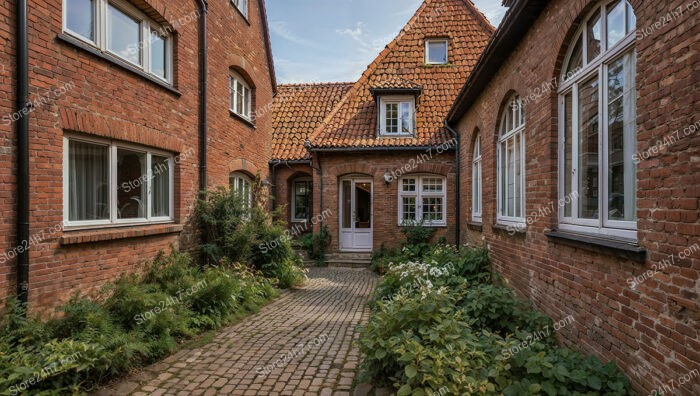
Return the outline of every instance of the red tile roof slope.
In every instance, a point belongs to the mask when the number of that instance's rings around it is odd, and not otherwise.
[[[351,88],[354,83],[321,83],[319,84],[305,84],[279,85],[278,92],[273,103],[273,137],[272,142],[273,160],[301,160],[311,158],[304,146],[305,142],[316,127]]]
[[[463,85],[495,30],[480,11],[468,0],[425,0],[421,6],[400,33],[375,59],[352,88],[318,126],[309,140],[314,148],[384,147],[389,146],[430,146],[442,143],[452,138],[448,130],[444,128],[444,119]],[[392,86],[401,79],[424,89],[417,103],[415,137],[405,138],[376,138],[377,109],[369,88]],[[428,66],[424,64],[424,38],[449,38],[449,64],[445,66]]]

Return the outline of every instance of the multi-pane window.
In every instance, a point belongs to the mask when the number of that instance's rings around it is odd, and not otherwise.
[[[525,216],[525,144],[524,140],[525,122],[525,115],[524,106],[519,96],[513,95],[502,110],[503,114],[499,130],[499,136],[497,152],[498,160],[498,206],[497,221],[501,223],[522,223]]]
[[[245,18],[248,18],[248,0],[231,0],[232,4],[242,13]]]
[[[472,221],[481,223],[482,219],[482,157],[481,152],[480,135],[475,140],[473,153],[472,166]]]
[[[311,179],[303,178],[305,179],[298,179],[293,182],[293,194],[292,198],[293,218],[294,221],[308,221],[311,217],[311,209],[312,189],[313,183]]]
[[[153,151],[149,149],[102,140],[66,137],[64,141],[64,217],[69,226],[89,226],[167,221],[172,220],[173,208],[173,157],[169,154]]]
[[[141,70],[166,82],[170,82],[172,78],[172,39],[167,30],[160,27],[133,6],[122,0],[63,0],[63,30],[67,33],[98,48],[120,59]]]
[[[425,225],[446,225],[446,191],[445,178],[433,176],[412,176],[400,178],[399,189],[399,224],[419,222],[423,221]]]
[[[380,135],[387,136],[406,136],[413,135],[414,131],[414,113],[415,101],[413,97],[394,97],[392,98],[381,98],[380,103]]]
[[[425,42],[425,64],[443,65],[448,63],[448,39],[430,39]]]
[[[575,231],[590,232],[636,239],[636,168],[633,158],[636,146],[636,54],[634,48],[635,17],[631,6],[625,1],[619,0],[600,4],[586,17],[581,31],[576,34],[565,64],[559,95],[559,122],[560,126],[559,163],[560,196],[570,198],[560,212],[560,228]]]
[[[238,73],[231,72],[229,79],[230,85],[230,108],[232,112],[246,119],[251,120],[252,102],[252,93],[250,87]]]
[[[243,201],[245,207],[252,208],[252,181],[249,177],[244,174],[237,172],[232,172],[229,177],[229,182],[230,188],[240,196]]]

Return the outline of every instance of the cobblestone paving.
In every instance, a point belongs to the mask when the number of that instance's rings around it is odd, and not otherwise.
[[[376,283],[376,275],[365,269],[327,268],[312,268],[309,274],[309,281],[303,288],[283,293],[281,297],[261,310],[258,314],[247,318],[238,324],[220,331],[209,344],[193,349],[183,350],[159,363],[148,367],[132,377],[99,391],[99,395],[350,395],[360,358],[355,342],[359,335],[356,326],[369,320],[369,310],[366,303]]]

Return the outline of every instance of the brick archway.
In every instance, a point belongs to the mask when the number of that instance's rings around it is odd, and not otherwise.
[[[235,159],[229,162],[228,171],[229,173],[234,172],[243,172],[248,174],[252,177],[255,177],[260,174],[259,168],[253,163],[247,160],[238,158],[240,159]]]

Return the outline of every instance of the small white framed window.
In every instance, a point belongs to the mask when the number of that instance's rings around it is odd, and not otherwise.
[[[241,13],[247,20],[248,17],[248,0],[231,0],[231,2]]]
[[[480,136],[477,134],[474,145],[472,164],[472,221],[476,223],[482,223],[482,160]]]
[[[300,178],[293,181],[292,198],[292,221],[308,221],[311,217],[311,205],[312,199],[313,183],[311,178]]]
[[[132,66],[169,84],[172,82],[172,39],[169,30],[161,27],[136,8],[124,0],[63,0],[63,31],[68,34],[126,62]]]
[[[251,116],[252,108],[252,92],[249,85],[245,81],[240,74],[232,71],[229,77],[230,99],[230,110],[234,113],[249,121],[253,118]]]
[[[398,190],[398,224],[403,225],[409,223],[422,222],[427,226],[446,226],[446,181],[445,177],[430,175],[420,175],[418,176],[407,176],[399,179]]]
[[[229,175],[229,183],[231,190],[235,192],[240,195],[243,200],[244,206],[248,208],[252,208],[253,199],[252,194],[252,179],[246,175],[242,173],[238,172],[234,172]]]
[[[449,40],[442,38],[440,39],[429,39],[425,40],[425,63],[431,65],[446,65],[449,61],[449,57],[448,53],[449,49]]]
[[[637,140],[636,131],[636,53],[634,48],[636,19],[632,7],[626,0],[601,2],[589,13],[571,43],[562,72],[562,84],[559,89],[559,196],[564,205],[559,211],[559,229],[590,233],[637,240],[636,167],[634,160]]]
[[[415,129],[415,98],[411,96],[398,96],[394,97],[380,97],[380,121],[379,136],[389,136],[393,137],[400,136],[413,136]]]
[[[524,106],[518,95],[513,95],[504,106],[502,113],[497,151],[498,163],[498,178],[497,185],[498,195],[497,199],[498,203],[497,222],[503,224],[524,224],[525,214],[525,115]]]
[[[142,223],[169,222],[173,220],[174,196],[174,159],[172,154],[135,145],[102,139],[66,136],[64,142],[63,182],[64,186],[64,219],[68,227],[109,226]]]

